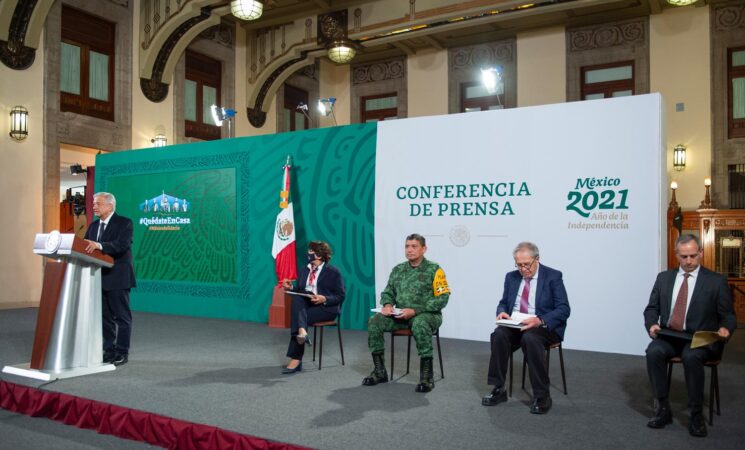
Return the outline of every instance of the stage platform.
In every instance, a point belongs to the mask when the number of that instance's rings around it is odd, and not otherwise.
[[[542,448],[685,448],[703,445],[719,448],[742,448],[745,437],[745,330],[738,330],[727,348],[719,374],[723,415],[715,417],[706,440],[691,438],[687,431],[686,395],[681,366],[674,368],[672,398],[675,423],[660,431],[644,426],[652,413],[652,400],[643,357],[564,350],[569,395],[562,393],[557,352],[552,352],[551,366],[553,409],[545,417],[528,414],[529,393],[520,389],[521,352],[515,352],[515,392],[509,402],[493,407],[481,406],[481,397],[490,391],[485,379],[490,347],[484,342],[442,339],[445,379],[441,379],[436,358],[436,389],[428,395],[414,392],[420,364],[414,350],[410,375],[402,377],[406,362],[405,338],[397,338],[395,381],[373,387],[361,386],[361,379],[371,371],[372,363],[366,346],[367,332],[343,330],[346,365],[342,367],[335,329],[326,330],[323,364],[321,371],[311,362],[312,350],[308,348],[302,374],[280,375],[288,340],[288,330],[272,329],[263,324],[140,313],[135,313],[130,362],[113,372],[61,380],[46,384],[2,373],[4,381],[77,396],[281,442],[323,449]],[[45,418],[33,418],[0,410],[0,448],[143,448],[143,444],[57,423]],[[37,309],[0,310],[0,365],[15,365],[30,360]]]

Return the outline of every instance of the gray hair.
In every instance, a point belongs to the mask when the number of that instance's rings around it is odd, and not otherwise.
[[[519,243],[513,251],[513,258],[519,252],[523,251],[528,252],[531,257],[534,258],[539,257],[539,251],[538,246],[531,242],[525,241]]]
[[[116,209],[116,200],[114,195],[110,193],[106,192],[99,192],[94,194],[94,201],[96,200],[95,199],[100,197],[104,199],[105,203],[110,204],[111,204],[114,210]]]
[[[696,243],[698,247],[698,250],[702,250],[702,244],[699,238],[692,234],[686,234],[678,237],[675,243],[675,252],[677,253],[678,249],[680,245],[686,244],[692,241]]]

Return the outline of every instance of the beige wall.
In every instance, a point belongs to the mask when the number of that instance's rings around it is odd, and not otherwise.
[[[436,115],[443,115],[448,113],[448,57],[447,50],[425,50],[409,56],[407,61],[408,117],[412,117]]]
[[[678,181],[677,201],[684,210],[696,209],[704,196],[703,179],[710,176],[711,160],[711,88],[709,56],[710,50],[709,27],[709,7],[666,8],[663,13],[650,16],[650,91],[661,93],[665,107],[667,142],[668,187],[671,180]],[[681,143],[687,146],[687,162],[685,170],[677,172],[672,169],[672,148]],[[676,103],[684,103],[684,112],[676,112]]]
[[[336,102],[334,112],[336,119],[337,125],[348,125],[351,121],[351,114],[350,65],[337,65],[326,58],[320,58],[320,69],[319,90],[320,96],[324,98],[331,97],[336,97]],[[334,126],[332,116],[320,118],[319,127],[323,127]],[[310,105],[312,108],[316,105]]]
[[[42,232],[42,217],[44,112],[43,93],[44,86],[43,71],[44,50],[42,37],[33,65],[28,69],[20,71],[10,69],[0,63],[0,194],[0,211],[0,246],[3,250],[3,256],[0,260],[0,309],[30,306],[37,306],[40,298],[43,265],[42,258],[32,253],[35,233]],[[18,143],[9,137],[9,110],[16,105],[25,106],[29,112],[29,138]]]
[[[533,32],[518,34],[516,39],[517,53],[517,70],[518,82],[517,103],[518,107],[566,102],[566,62],[565,27],[554,27]]]
[[[151,139],[158,133],[162,132],[166,135],[169,146],[175,142],[173,126],[173,84],[171,79],[167,97],[161,103],[153,103],[145,97],[140,86],[140,72],[139,49],[140,38],[137,30],[139,30],[140,15],[136,13],[133,16],[133,48],[133,55],[132,68],[133,72],[132,87],[132,145],[133,149],[152,147]],[[134,0],[133,11],[140,11],[141,0]]]

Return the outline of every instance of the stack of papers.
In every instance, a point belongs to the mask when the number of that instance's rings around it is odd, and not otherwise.
[[[402,309],[393,307],[393,316],[397,316],[401,314],[402,314]],[[380,308],[375,308],[371,309],[371,312],[380,313],[382,312],[382,308],[378,307]]]
[[[536,317],[536,315],[516,312],[511,315],[510,319],[501,319],[496,321],[496,326],[501,326],[515,328],[522,328],[522,322],[529,318]]]

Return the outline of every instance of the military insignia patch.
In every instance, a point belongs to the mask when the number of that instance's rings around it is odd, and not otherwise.
[[[438,268],[433,281],[433,296],[437,297],[444,294],[449,294],[450,290],[444,272],[441,268]]]

